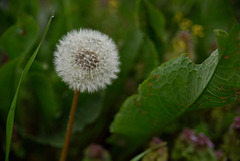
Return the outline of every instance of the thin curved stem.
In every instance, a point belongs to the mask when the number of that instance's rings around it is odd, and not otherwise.
[[[71,110],[69,115],[68,126],[67,124],[67,129],[65,137],[64,143],[61,154],[60,159],[60,161],[65,161],[66,159],[67,154],[70,140],[72,131],[73,124],[75,116],[76,109],[79,95],[80,92],[76,90],[74,93],[74,95],[72,103]]]

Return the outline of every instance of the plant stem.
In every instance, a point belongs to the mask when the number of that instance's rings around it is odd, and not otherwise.
[[[76,109],[79,95],[80,92],[76,90],[74,93],[74,95],[72,103],[71,110],[69,115],[68,126],[67,124],[67,129],[64,142],[63,148],[61,154],[60,161],[65,161],[66,159],[67,154],[70,140],[72,131],[73,124],[75,116]]]

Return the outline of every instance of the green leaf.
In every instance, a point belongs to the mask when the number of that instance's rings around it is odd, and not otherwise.
[[[138,0],[137,6],[138,24],[139,26],[146,34],[152,36],[150,35],[158,34],[156,35],[160,38],[162,38],[164,34],[165,20],[163,14],[157,9],[148,2],[149,1],[143,0]]]
[[[39,12],[40,4],[39,6],[39,1],[35,0],[28,1],[16,0],[12,0],[10,1],[9,2],[9,11],[11,14],[11,15],[15,16],[20,14],[23,13],[23,12],[29,14],[27,15],[32,15],[35,19],[38,16]]]
[[[159,56],[158,56],[161,61],[163,58],[163,54],[162,54],[164,50],[163,42],[166,38],[165,25],[165,20],[163,14],[146,0],[138,0],[137,3],[137,17],[138,21],[137,22],[138,26],[145,34],[147,36],[153,41],[158,52]]]
[[[95,121],[99,115],[101,111],[102,95],[96,94],[90,96],[87,94],[81,94],[81,97],[80,95],[78,106],[76,110],[76,114],[73,126],[73,132],[79,132],[83,130],[85,126]]]
[[[59,114],[59,108],[60,106],[55,96],[53,85],[51,82],[44,73],[40,72],[35,72],[33,73],[29,73],[29,75],[31,78],[31,82],[35,91],[38,102],[40,104],[42,116],[44,120],[45,118],[47,122],[50,123],[56,119]]]
[[[14,81],[14,74],[16,67],[16,65],[18,61],[17,59],[14,59],[1,66],[0,71],[0,99],[1,97],[0,106],[1,116],[0,116],[3,120],[2,121],[6,120],[7,113],[9,108],[9,103],[10,105],[12,100],[11,100],[14,95],[14,91],[13,87]]]
[[[164,142],[162,143],[157,145],[153,147],[148,149],[135,157],[129,161],[138,161],[144,156],[150,152],[155,150],[161,147],[166,145],[168,143]]]
[[[175,119],[185,111],[189,109],[193,109],[211,107],[217,107],[226,105],[235,101],[240,88],[240,50],[239,46],[240,42],[240,27],[236,22],[229,36],[228,34],[217,30],[218,50],[214,51],[209,58],[205,60],[202,64],[197,65],[193,63],[184,55],[182,55],[174,59],[163,64],[151,73],[150,77],[143,82],[139,87],[139,94],[129,97],[123,104],[119,113],[115,117],[114,121],[111,126],[111,132],[121,134],[127,136],[135,141],[140,138],[143,140],[158,132],[171,121]]]
[[[9,159],[9,155],[11,142],[13,126],[14,122],[14,118],[16,105],[18,95],[21,84],[23,79],[26,75],[30,68],[38,52],[45,37],[50,26],[53,16],[49,19],[49,20],[48,24],[42,39],[35,51],[29,60],[24,69],[20,78],[15,94],[12,102],[9,111],[7,119],[6,128],[6,146],[5,161],[8,161]]]
[[[129,71],[133,66],[134,61],[138,53],[139,48],[141,44],[143,41],[143,35],[138,29],[134,28],[133,30],[130,30],[129,34],[127,34],[125,45],[123,47],[120,52],[121,58],[121,63],[122,61],[121,68],[121,72],[120,74],[126,77]]]
[[[195,102],[191,107],[191,110],[196,108],[213,107],[218,107],[226,105],[235,101],[238,95],[240,86],[240,59],[239,48],[240,50],[239,44],[240,40],[239,33],[239,28],[238,24],[234,24],[233,30],[229,36],[223,31],[219,30],[215,30],[215,33],[218,39],[219,60],[215,72],[207,86],[206,90],[204,90],[202,94]]]
[[[94,122],[98,118],[102,108],[101,103],[102,105],[103,96],[98,93],[91,95],[84,93],[82,93],[79,97],[78,106],[76,110],[75,118],[72,132],[73,134],[81,132],[85,129],[86,126]],[[64,141],[67,124],[68,120],[68,110],[66,110],[67,112],[64,113],[64,119],[62,120],[57,120],[56,123],[51,131],[43,131],[34,136],[27,133],[22,128],[18,129],[22,136],[40,144],[44,144],[59,148],[63,146]],[[62,104],[66,104],[66,100],[65,99],[62,103]],[[67,105],[69,105],[68,102]]]
[[[139,56],[138,56],[140,60],[139,64],[137,68],[138,68],[138,77],[143,78],[147,78],[153,69],[157,68],[159,65],[158,53],[157,52],[155,46],[151,40],[147,37],[145,37],[144,40],[141,45],[140,52]]]
[[[165,20],[163,15],[159,10],[154,7],[148,2],[146,0],[146,5],[148,13],[149,18],[149,22],[150,26],[151,26],[158,36],[160,38],[162,38],[164,35]]]
[[[9,57],[12,59],[16,57],[20,56],[27,53],[31,49],[33,45],[36,41],[39,35],[39,29],[38,25],[34,19],[30,16],[23,14],[21,14],[18,18],[17,24],[11,27],[5,32],[4,33],[1,38],[1,44]]]

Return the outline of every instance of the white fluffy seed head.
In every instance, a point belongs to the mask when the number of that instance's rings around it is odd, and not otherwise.
[[[89,29],[81,29],[79,30],[74,30],[70,32],[61,39],[54,54],[54,59],[55,69],[57,73],[62,79],[66,83],[68,84],[70,88],[74,90],[93,92],[104,88],[111,83],[113,79],[117,78],[117,74],[119,71],[119,59],[117,47],[111,38],[101,32]]]

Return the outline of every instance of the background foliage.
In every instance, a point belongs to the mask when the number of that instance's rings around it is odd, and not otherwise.
[[[68,30],[84,27],[99,30],[111,36],[119,47],[121,63],[121,72],[118,79],[105,90],[94,94],[85,93],[80,95],[74,127],[72,141],[69,153],[69,160],[93,160],[92,151],[100,153],[105,160],[123,161],[128,160],[146,148],[149,142],[151,146],[162,141],[156,138],[151,141],[150,137],[157,136],[169,144],[156,153],[151,153],[142,160],[147,161],[154,157],[164,160],[192,160],[202,158],[206,160],[220,160],[214,152],[232,160],[240,159],[235,155],[239,152],[239,137],[234,131],[240,124],[238,120],[234,122],[234,117],[240,115],[238,101],[226,107],[224,102],[220,103],[221,108],[203,109],[192,111],[188,110],[177,112],[173,107],[171,112],[174,117],[170,117],[163,112],[162,117],[156,116],[159,122],[166,122],[167,126],[152,127],[145,119],[130,117],[135,123],[131,124],[130,120],[126,120],[126,125],[120,122],[121,130],[115,130],[117,115],[113,124],[112,121],[122,105],[122,109],[131,107],[133,100],[139,96],[132,94],[149,95],[160,91],[145,91],[158,85],[160,81],[165,82],[164,77],[178,70],[180,76],[172,79],[179,81],[162,87],[161,91],[167,91],[156,99],[152,98],[140,105],[149,107],[151,103],[155,106],[160,104],[156,100],[168,100],[176,93],[185,92],[184,82],[186,78],[184,68],[190,71],[201,67],[190,62],[182,53],[185,53],[194,63],[201,63],[206,59],[205,65],[201,65],[203,69],[198,69],[202,74],[208,76],[204,72],[210,73],[211,81],[217,81],[213,74],[225,76],[238,75],[234,77],[235,82],[220,88],[229,89],[235,87],[239,89],[239,57],[226,63],[227,56],[235,53],[239,43],[234,41],[236,37],[232,37],[233,33],[239,31],[237,27],[228,35],[220,30],[215,31],[218,38],[218,45],[225,44],[230,47],[219,48],[220,57],[216,52],[207,58],[217,47],[217,40],[214,34],[213,29],[220,29],[230,32],[233,25],[234,19],[239,19],[240,15],[238,11],[240,6],[238,0],[198,0],[194,1],[190,0],[92,0],[85,1],[67,0],[37,1],[5,0],[0,2],[0,55],[0,139],[0,160],[4,160],[5,146],[5,129],[7,114],[21,74],[25,65],[37,46],[45,29],[49,17],[54,9],[55,17],[45,40],[29,72],[23,81],[18,98],[10,157],[10,160],[38,161],[43,160],[57,160],[63,140],[70,106],[72,99],[73,93],[56,75],[52,61],[56,43]],[[181,105],[186,109],[190,107],[189,100],[196,100],[194,90],[175,96],[185,102],[172,101],[171,103]],[[176,58],[162,65],[167,69],[156,68],[171,58]],[[201,87],[203,83],[192,83],[192,88]],[[200,95],[206,89],[197,91],[197,98],[201,100]],[[206,149],[199,151],[200,140]],[[174,66],[174,62],[182,62],[182,66]],[[192,71],[191,81],[197,78]],[[226,91],[219,98],[224,97],[230,93]],[[161,76],[158,69],[165,70]],[[195,130],[189,132],[184,128],[190,128]],[[216,104],[208,104],[204,106],[216,106]],[[150,113],[158,114],[150,108]],[[180,96],[189,96],[188,100]],[[175,91],[168,91],[173,86]],[[218,74],[215,73],[215,69],[219,69]],[[134,124],[146,125],[139,127]],[[215,146],[210,146],[211,140]],[[92,143],[103,145],[101,147]],[[138,91],[139,83],[142,83]],[[112,134],[109,128],[112,122],[111,128]],[[146,137],[146,133],[151,133]],[[206,138],[202,137],[203,133]]]

